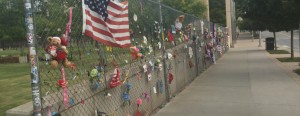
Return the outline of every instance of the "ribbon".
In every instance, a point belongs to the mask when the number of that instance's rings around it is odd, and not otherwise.
[[[67,24],[66,25],[66,30],[65,34],[67,41],[69,38],[69,34],[71,31],[72,17],[72,9],[74,8],[70,7],[69,10],[69,20]]]
[[[170,85],[173,80],[174,79],[173,74],[169,73],[168,81]]]
[[[126,83],[129,76],[128,77],[129,73],[129,70],[127,70],[125,74],[125,78],[123,82],[124,85]]]
[[[158,82],[159,90],[162,95],[163,92],[163,84],[162,80],[159,80]]]
[[[150,100],[150,95],[148,93],[144,93],[144,97],[147,101],[148,103]]]
[[[48,108],[48,116],[52,116],[51,107],[52,106],[48,106],[47,110]]]
[[[183,36],[183,39],[186,45],[188,42],[188,37],[185,33]]]
[[[62,74],[62,80],[64,83],[63,82],[61,87],[63,88],[63,91],[64,103],[67,110],[69,105],[67,91],[66,83],[65,72],[64,68],[63,66],[61,70]]]
[[[135,115],[136,116],[142,116],[142,114],[137,108]]]

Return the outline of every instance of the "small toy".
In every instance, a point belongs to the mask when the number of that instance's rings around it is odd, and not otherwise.
[[[70,68],[74,68],[73,66],[74,64],[70,62],[69,61],[67,58],[68,51],[66,47],[67,43],[66,39],[63,37],[48,37],[49,44],[46,48],[45,51],[50,55],[52,60],[50,62],[51,66],[55,68],[59,67],[58,66],[58,63],[61,62],[62,62],[63,66],[66,67]]]
[[[184,15],[180,15],[179,18],[178,16],[175,22],[175,27],[177,31],[181,30],[182,26],[182,22],[184,21],[185,16]]]
[[[130,47],[130,52],[132,56],[132,60],[134,60],[138,58],[142,58],[141,59],[143,58],[143,54],[139,52],[141,51],[135,46],[131,46],[133,47]]]

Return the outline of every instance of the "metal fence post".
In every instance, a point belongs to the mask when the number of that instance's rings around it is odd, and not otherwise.
[[[25,23],[27,35],[27,40],[28,44],[29,54],[31,69],[31,84],[32,92],[33,110],[33,114],[36,116],[41,116],[41,111],[42,107],[40,89],[40,84],[38,72],[38,59],[36,49],[36,45],[37,43],[34,32],[33,17],[33,13],[32,11],[33,7],[31,3],[31,0],[23,0],[24,4],[25,16]]]
[[[193,37],[193,47],[194,51],[193,49],[194,54],[193,52],[195,58],[195,62],[196,66],[195,65],[196,71],[196,76],[200,75],[199,74],[199,68],[198,60],[198,56],[197,52],[198,54],[197,50],[198,51],[197,47],[197,43],[196,40],[199,39],[199,37],[198,39],[196,32],[197,34],[196,30],[194,22],[195,24],[195,20],[193,23],[193,32],[194,30],[193,34],[194,32]]]
[[[166,98],[169,103],[170,99],[170,91],[168,81],[168,75],[167,68],[166,59],[167,57],[164,39],[164,30],[162,16],[161,1],[162,0],[159,0],[159,10],[160,20],[161,30],[162,36],[161,41],[163,48],[162,46],[163,58],[163,70],[164,76],[165,86],[166,94]]]

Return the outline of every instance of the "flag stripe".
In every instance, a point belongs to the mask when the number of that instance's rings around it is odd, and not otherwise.
[[[92,25],[98,25],[96,26],[104,30],[108,28],[107,27],[112,27],[107,29],[109,29],[110,32],[115,33],[122,33],[129,32],[129,25],[111,25],[106,23],[102,20],[96,17],[91,15],[90,11],[86,10],[87,17],[86,18],[88,19],[85,19],[91,21],[86,23]],[[93,24],[91,23],[94,22]]]
[[[96,21],[94,22],[100,23],[105,26],[107,26],[111,28],[120,29],[129,29],[128,21],[120,21],[122,22],[110,21],[111,22],[115,22],[113,23],[107,23],[103,21],[104,20],[97,18],[100,16],[96,14],[98,13],[96,13],[92,11],[86,10],[86,12],[87,18],[91,17],[91,20]],[[127,23],[127,24],[124,23],[128,22]]]
[[[108,33],[108,32],[98,28],[97,26],[92,25],[90,21],[89,20],[85,21],[87,22],[87,29],[96,33],[102,34],[103,35],[107,37],[105,38],[112,38],[110,39],[114,38],[119,41],[126,40],[126,39],[130,39],[129,37],[131,36],[127,33],[122,33],[116,34],[113,38],[112,34]]]
[[[111,19],[107,19],[106,22],[113,25],[125,25],[129,23],[129,21],[115,21]],[[121,20],[120,18],[119,20]]]
[[[107,10],[112,12],[116,14],[128,14],[128,9],[124,10],[121,11],[114,8],[114,7],[109,6],[108,5]]]
[[[111,1],[108,5],[109,6],[110,6],[116,9],[116,10],[123,11],[128,9],[128,5],[123,5],[119,4],[119,5],[116,3]],[[125,7],[120,7],[123,6]]]
[[[110,45],[111,46],[124,48],[125,47],[129,47],[131,46],[129,30],[128,8],[128,4],[123,5],[125,4],[116,3],[113,1],[109,0],[107,1],[103,0],[99,2],[100,1],[95,1],[83,0],[84,2],[82,3],[83,11],[83,33],[97,41],[98,41],[106,45]],[[95,7],[99,5],[101,6],[101,8],[97,7]],[[107,9],[100,9],[102,8],[106,8],[107,6]]]
[[[108,11],[109,17],[122,18],[127,18],[128,20],[128,13],[124,14],[118,14],[111,11]]]
[[[107,40],[102,39],[104,38],[99,38],[98,36],[94,36],[92,32],[87,30],[85,30],[85,35],[86,35],[94,39],[95,40],[100,42],[106,45],[110,45],[116,47],[126,48],[131,46],[130,39],[129,42],[124,42],[123,44],[119,44],[114,42],[111,42]]]
[[[102,26],[103,27],[97,26],[98,27],[93,26],[92,22],[90,20],[86,20],[86,25],[87,25],[93,28],[90,29],[96,32],[100,33],[111,38],[114,36],[110,33],[102,29],[99,29],[104,27]]]

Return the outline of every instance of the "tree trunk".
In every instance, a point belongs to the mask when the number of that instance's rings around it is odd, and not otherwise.
[[[291,59],[294,59],[294,50],[293,47],[294,49],[293,44],[293,30],[291,30]]]
[[[276,37],[276,32],[274,30],[273,34],[274,36],[274,40],[275,50],[277,50],[277,44],[276,40],[277,42]]]

